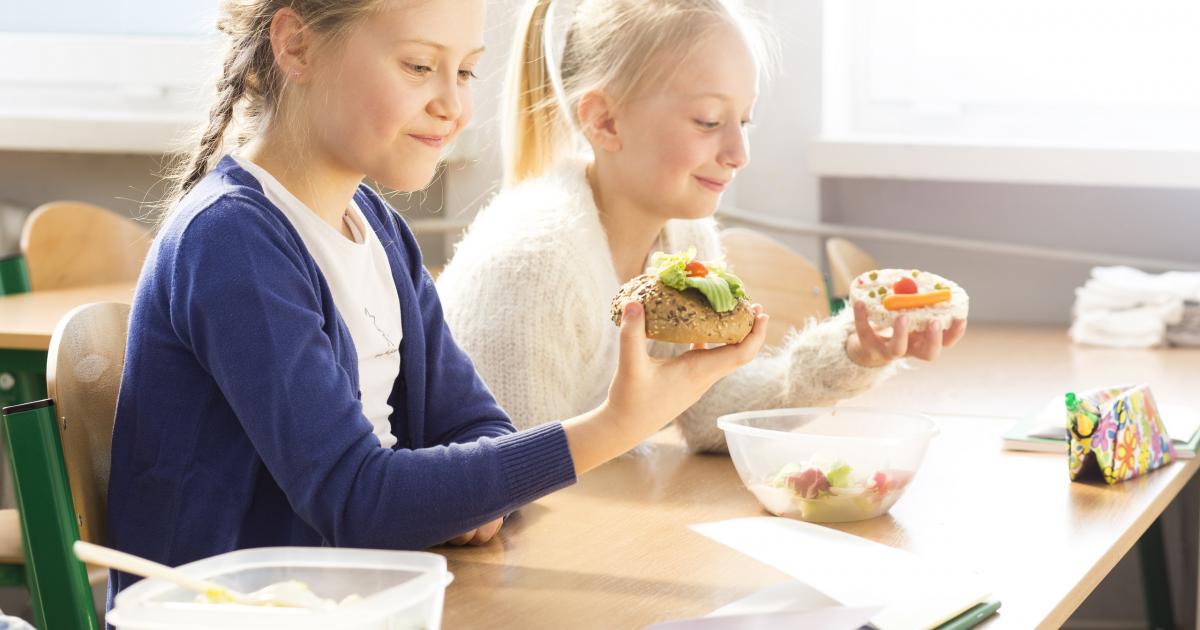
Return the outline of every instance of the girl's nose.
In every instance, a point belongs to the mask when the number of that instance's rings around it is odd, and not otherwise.
[[[736,170],[745,166],[749,159],[749,151],[748,140],[745,129],[739,126],[731,129],[725,135],[719,160],[723,166]]]
[[[457,72],[449,78],[440,81],[437,91],[427,108],[430,114],[439,119],[451,121],[456,120],[462,115],[463,105],[459,93],[457,81]]]

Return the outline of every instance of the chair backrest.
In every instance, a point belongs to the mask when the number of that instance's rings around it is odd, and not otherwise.
[[[742,228],[730,228],[721,232],[721,240],[730,269],[743,280],[753,301],[761,304],[772,319],[768,332],[767,345],[775,346],[780,344],[790,328],[803,328],[809,318],[825,319],[830,313],[824,280],[820,271],[803,256],[774,239],[753,230]]]
[[[58,201],[42,205],[29,216],[23,227],[20,244],[32,291],[121,282],[136,281],[153,237],[148,228],[103,208],[82,202]]]
[[[47,361],[47,391],[56,408],[58,428],[82,540],[106,545],[106,499],[110,465],[111,442],[117,398],[123,369],[130,305],[109,302],[84,305],[69,312],[59,323],[52,338]]]
[[[12,468],[26,563],[26,571],[34,615],[40,628],[99,628],[86,567],[73,556],[72,545],[78,538],[103,545],[106,541],[106,496],[115,405],[122,372],[130,306],[116,303],[96,303],[77,307],[62,318],[53,334],[47,360],[48,391],[53,398],[4,408],[3,427]]]
[[[878,268],[878,262],[870,255],[850,241],[834,236],[826,241],[825,248],[828,262],[833,293],[835,297],[844,298],[848,296],[851,283],[857,276],[865,272]]]

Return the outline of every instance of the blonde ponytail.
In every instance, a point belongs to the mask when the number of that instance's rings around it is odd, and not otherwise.
[[[504,184],[510,186],[543,174],[557,158],[564,145],[569,142],[570,127],[554,90],[554,79],[545,44],[546,40],[547,18],[553,0],[530,0],[526,4],[518,23],[520,29],[515,39],[506,81],[506,105],[502,141],[504,160]]]

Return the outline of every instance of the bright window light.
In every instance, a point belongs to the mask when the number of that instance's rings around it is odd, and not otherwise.
[[[1200,2],[1193,0],[845,0],[827,1],[825,134],[836,137],[886,137],[955,142],[993,141],[1010,144],[1200,150],[1200,35]]]
[[[40,33],[143,36],[194,36],[208,34],[214,30],[217,11],[217,0],[40,0],[33,2],[26,0],[0,0],[0,32],[17,33]]]
[[[0,0],[0,93],[0,149],[158,152],[175,148],[188,131],[203,120],[220,60],[216,27],[217,0],[39,0]]]

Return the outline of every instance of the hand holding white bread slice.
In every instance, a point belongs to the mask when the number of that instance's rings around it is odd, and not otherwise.
[[[860,300],[866,303],[870,324],[877,329],[891,328],[894,318],[902,314],[906,316],[908,331],[923,331],[930,321],[939,321],[943,330],[948,330],[955,319],[966,319],[969,308],[969,298],[966,292],[955,283],[943,277],[926,271],[911,269],[878,269],[862,273],[851,282],[850,295],[851,304]]]

